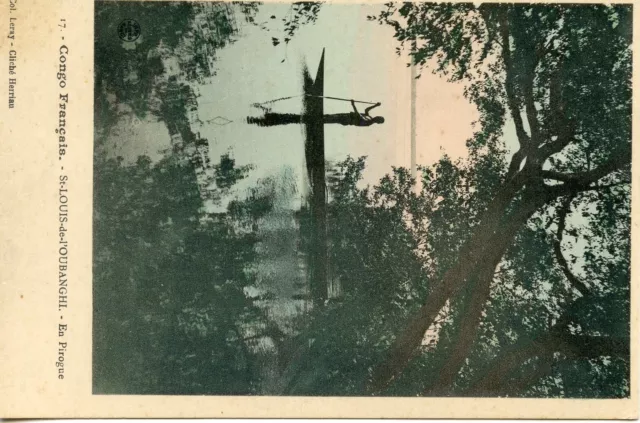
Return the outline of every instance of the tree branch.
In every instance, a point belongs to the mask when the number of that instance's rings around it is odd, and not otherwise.
[[[541,171],[541,176],[546,179],[552,179],[570,184],[579,185],[588,185],[596,181],[614,171],[618,170],[628,163],[623,163],[620,159],[615,159],[594,170],[576,173],[566,173],[550,170],[545,170]]]
[[[522,86],[522,95],[524,99],[525,111],[531,134],[531,144],[532,148],[537,147],[541,141],[540,130],[540,126],[537,115],[537,111],[533,97],[534,84],[533,84],[535,69],[535,63],[526,70],[528,72],[523,79],[524,79]]]
[[[626,337],[578,335],[563,333],[555,335],[553,340],[555,347],[551,345],[547,346],[552,350],[558,352],[570,358],[595,358],[607,356],[629,360],[630,356],[630,340]]]
[[[514,153],[511,159],[506,177],[507,181],[513,178],[520,169],[521,164],[526,156],[525,151],[522,147],[515,153]]]
[[[434,285],[425,303],[409,321],[406,328],[396,339],[389,351],[387,358],[374,369],[373,375],[367,387],[369,392],[378,393],[387,387],[392,380],[401,372],[412,358],[426,331],[448,299],[457,293],[466,283],[472,275],[477,274],[480,263],[485,263],[490,260],[493,254],[500,253],[502,243],[511,244],[518,228],[540,207],[556,198],[590,188],[590,184],[629,163],[631,154],[621,154],[595,170],[576,174],[575,182],[550,187],[546,186],[542,192],[537,192],[534,185],[527,201],[523,201],[513,214],[509,225],[502,228],[499,234],[495,232],[503,219],[505,212],[515,196],[528,179],[527,174],[518,172],[511,181],[507,181],[488,207],[471,237],[461,249],[458,255],[459,259],[453,267],[447,271],[441,280]],[[465,340],[463,347],[468,348]]]
[[[493,362],[486,372],[464,392],[465,396],[492,396],[517,395],[542,378],[551,374],[552,369],[551,365],[554,353],[559,353],[570,359],[593,358],[608,356],[629,360],[630,348],[629,338],[582,335],[573,335],[565,330],[556,330],[552,328],[550,332],[537,339],[524,339],[518,342],[513,346],[505,349]],[[513,380],[514,373],[527,361],[535,357],[539,357],[539,361],[530,372],[520,379]]]
[[[505,69],[505,89],[507,98],[507,102],[512,118],[514,122],[519,143],[522,150],[527,151],[530,144],[530,139],[525,130],[519,108],[515,86],[513,65],[512,60],[510,46],[509,36],[508,10],[503,10],[500,15],[499,24],[499,29],[502,48],[502,57]]]
[[[575,174],[569,174],[557,171],[551,170],[543,170],[540,172],[542,179],[550,179],[558,181],[565,182],[569,183],[574,182],[580,178],[576,178]]]
[[[557,321],[548,331],[537,338],[522,338],[514,345],[505,348],[487,369],[465,391],[466,396],[501,396],[521,392],[546,375],[550,373],[551,369],[548,365],[553,358],[553,353],[558,352],[569,358],[595,358],[603,356],[609,356],[621,358],[628,361],[630,357],[630,339],[626,337],[612,337],[581,335],[573,335],[568,330],[568,326],[571,322],[572,316],[571,310],[582,308],[590,301],[594,300],[594,295],[590,290],[587,294],[574,300]],[[514,383],[512,376],[523,363],[536,356],[548,362],[534,368],[530,375]]]
[[[552,186],[546,186],[546,190],[551,196],[556,198],[565,195],[574,194],[585,190],[598,189],[598,187],[592,187],[591,184],[608,175],[613,172],[620,170],[631,163],[631,147],[630,142],[626,150],[620,153],[598,168],[584,172],[564,174],[556,171],[544,170],[539,173],[542,178],[558,180],[565,183]]]
[[[512,224],[500,227],[500,234],[496,236],[499,225],[504,222],[505,212],[527,180],[527,175],[521,172],[504,184],[488,206],[469,239],[459,251],[458,256],[466,259],[459,259],[432,288],[424,305],[410,318],[405,330],[398,336],[390,349],[386,359],[374,369],[373,376],[367,387],[370,392],[376,393],[382,391],[404,368],[412,358],[425,333],[448,299],[460,290],[471,275],[475,275],[479,265],[488,263],[487,257],[501,251],[501,245],[512,241],[518,226],[524,223],[518,219],[526,221],[533,211],[527,209],[535,204],[539,207],[551,199],[544,195],[534,195],[533,200],[520,205],[526,206],[517,209],[509,220]]]
[[[546,186],[543,192],[532,192],[531,200],[521,203],[521,207],[511,216],[519,216],[526,219],[512,218],[509,230],[502,229],[498,237],[494,237],[498,226],[503,219],[505,211],[528,178],[526,174],[519,172],[511,180],[507,181],[488,207],[471,237],[460,250],[459,259],[453,267],[447,271],[441,280],[435,284],[425,303],[409,321],[406,328],[396,339],[390,349],[386,360],[374,369],[373,376],[367,387],[370,392],[377,393],[386,388],[389,384],[404,368],[412,358],[426,331],[448,299],[459,291],[473,274],[478,271],[478,264],[485,262],[496,252],[501,250],[495,242],[506,242],[507,247],[512,241],[519,226],[523,224],[533,212],[543,205],[561,196],[579,192],[586,189],[590,189],[589,185],[604,176],[630,163],[630,145],[628,154],[620,154],[600,167],[591,171],[574,174],[574,181],[556,186]]]
[[[478,260],[474,276],[466,283],[473,283],[469,307],[465,312],[465,318],[460,322],[461,326],[457,341],[452,353],[439,373],[436,383],[427,390],[427,395],[446,394],[451,388],[460,369],[469,355],[475,339],[477,330],[484,307],[490,296],[490,286],[494,277],[494,273],[506,250],[511,244],[515,235],[523,225],[544,203],[545,199],[541,196],[533,195],[533,191],[529,191],[524,197],[516,211],[507,217],[499,229],[487,244],[490,247],[483,256],[482,260]]]
[[[490,283],[493,279],[493,272],[495,266],[488,265],[482,270],[475,283],[475,287],[468,306],[464,312],[465,318],[460,323],[461,325],[455,346],[452,350],[451,354],[443,366],[438,372],[438,376],[433,378],[433,382],[425,391],[425,395],[430,396],[443,396],[449,394],[452,385],[457,375],[474,343],[478,325],[481,319],[483,309],[490,295]]]
[[[576,141],[575,134],[575,129],[571,123],[565,123],[557,136],[558,138],[554,141],[548,142],[540,146],[537,151],[537,154],[541,162],[542,162],[552,155],[560,152],[572,142]]]
[[[570,210],[570,205],[575,195],[569,195],[563,203],[558,212],[559,218],[558,227],[556,233],[556,238],[553,244],[553,248],[556,259],[564,275],[575,289],[579,291],[581,295],[586,296],[589,294],[589,289],[578,277],[573,274],[569,267],[568,263],[563,254],[561,245],[566,224],[566,218]]]
[[[562,59],[559,59],[558,66],[550,77],[549,84],[549,106],[551,114],[550,126],[551,134],[557,136],[557,140],[547,142],[538,148],[537,154],[541,163],[552,155],[561,151],[575,140],[576,125],[573,121],[567,118],[566,110],[566,106],[562,90],[562,81],[561,77],[562,67]]]

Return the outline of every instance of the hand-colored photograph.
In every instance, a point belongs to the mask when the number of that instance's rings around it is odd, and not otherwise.
[[[93,289],[92,375],[93,395],[177,395],[405,397],[630,398],[630,329],[632,58],[633,5],[629,4],[523,3],[295,3],[95,1],[94,22]]]

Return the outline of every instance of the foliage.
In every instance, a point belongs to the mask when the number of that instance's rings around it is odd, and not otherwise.
[[[162,43],[171,48],[177,47],[182,36],[175,28],[187,28],[195,13],[190,3],[162,3],[162,5],[128,2],[101,2],[96,5],[95,26],[95,50],[96,88],[104,86],[107,91],[116,94],[116,102],[123,104],[127,104],[140,115],[144,115],[147,101],[153,87],[154,77],[165,72],[159,58],[149,58],[149,52]],[[137,42],[125,45],[118,36],[117,27],[124,19],[135,19],[140,25],[142,34]]]
[[[96,6],[95,23],[95,78],[97,91],[104,90],[115,95],[117,104],[128,105],[138,116],[143,117],[149,112],[148,105],[158,100],[157,87],[170,76],[162,60],[170,57],[178,60],[179,68],[172,71],[174,78],[178,73],[187,81],[195,81],[201,76],[211,76],[214,72],[208,63],[217,48],[221,48],[233,40],[236,30],[231,12],[221,2],[208,10],[203,4],[188,2],[98,2]],[[141,26],[141,34],[138,40],[124,43],[118,36],[117,27],[124,19],[133,19]],[[203,18],[197,25],[196,16]]]
[[[247,330],[264,320],[260,312],[246,295],[244,289],[254,283],[254,277],[247,267],[255,260],[256,234],[241,228],[225,213],[211,214],[205,210],[196,180],[193,164],[177,155],[171,155],[154,164],[142,155],[135,164],[127,165],[122,160],[97,155],[95,164],[94,258],[94,371],[95,389],[102,393],[225,393],[246,394],[254,392],[257,374],[252,367],[256,354],[244,340]],[[215,167],[217,179],[225,181],[225,190],[245,176],[226,157],[222,157],[222,163]]]
[[[421,334],[447,299],[451,301],[451,357],[428,371],[439,375],[424,388],[423,394],[452,394],[538,396],[628,396],[629,177],[631,112],[631,8],[620,5],[492,5],[409,3],[387,4],[379,16],[369,18],[393,27],[401,48],[408,44],[414,62],[466,84],[466,96],[477,105],[481,115],[479,130],[468,144],[470,154],[467,162],[439,168],[433,185],[431,172],[425,171],[426,189],[435,192],[443,184],[441,217],[436,210],[429,219],[428,239],[441,240],[428,256],[439,284],[434,283],[420,312],[409,321],[383,361],[376,367],[369,389],[383,390],[398,376],[402,382],[425,356],[409,362]],[[501,127],[509,120],[515,127],[519,148],[507,163]],[[590,368],[578,384],[567,379],[575,366]],[[607,382],[598,392],[586,387]],[[615,236],[619,242],[605,242]],[[574,239],[567,243],[565,233]]]
[[[271,231],[272,241],[257,229],[273,211],[277,185],[267,178],[249,190],[247,198],[232,200],[225,212],[206,211],[191,163],[174,154],[154,164],[142,156],[134,166],[96,154],[94,230],[95,325],[94,372],[97,392],[331,395],[424,395],[617,398],[629,396],[631,60],[631,8],[626,5],[389,3],[374,20],[392,27],[400,50],[409,45],[412,61],[465,85],[465,95],[481,112],[466,157],[454,160],[444,155],[437,163],[422,168],[419,191],[405,168],[395,168],[374,186],[361,186],[365,158],[349,158],[330,168],[328,202],[329,276],[335,292],[325,304],[318,304],[285,331],[264,316],[246,290],[254,286],[261,242],[273,242],[270,258],[287,256],[277,248],[290,248],[296,235],[302,252],[310,249],[308,209],[298,212],[299,235],[293,233],[290,214],[282,213],[286,228]],[[187,143],[197,142],[186,121],[190,93],[174,80],[154,86],[161,101],[154,110]],[[215,175],[211,196],[218,205],[250,168],[239,168],[228,154],[212,167]],[[318,3],[294,3],[285,21],[288,38],[302,25],[314,22],[320,7]],[[249,338],[273,342],[275,354],[262,362]],[[109,102],[96,102],[96,115],[106,123],[115,120]],[[249,23],[258,8],[251,4],[240,4]],[[110,92],[108,77],[101,77],[100,93]],[[505,140],[507,124],[516,128],[514,140]],[[437,333],[437,341],[426,344],[425,332]]]
[[[422,262],[417,252],[418,240],[403,221],[410,210],[419,213],[420,200],[412,191],[411,179],[406,169],[397,169],[373,188],[357,188],[365,166],[365,159],[348,159],[334,166],[330,187],[332,200],[329,204],[330,277],[339,288],[339,294],[330,299],[325,307],[318,307],[299,326],[299,333],[295,341],[296,359],[288,362],[282,378],[287,382],[283,393],[297,395],[361,395],[371,368],[388,346],[399,325],[420,303],[426,293],[427,281]],[[301,231],[304,235],[304,216]]]
[[[246,22],[256,26],[267,32],[276,32],[282,35],[271,37],[271,41],[274,48],[284,42],[285,48],[302,26],[316,23],[323,2],[292,2],[289,8],[284,16],[279,18],[276,14],[270,15],[269,20],[261,22],[256,20],[256,16],[262,3],[257,3],[233,2],[239,5],[241,10],[245,17]],[[286,61],[286,57],[282,61]]]

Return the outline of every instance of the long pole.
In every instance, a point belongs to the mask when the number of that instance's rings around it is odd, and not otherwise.
[[[328,99],[346,101],[353,101],[350,99],[340,98],[336,97],[326,96],[321,96],[306,94],[306,96],[310,97],[314,97]],[[370,104],[373,105],[378,103],[368,102],[366,101],[352,100],[356,103]]]

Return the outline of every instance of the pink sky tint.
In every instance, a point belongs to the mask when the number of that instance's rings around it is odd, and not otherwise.
[[[479,119],[479,113],[476,107],[463,97],[463,85],[459,83],[451,83],[440,77],[433,75],[428,70],[424,70],[417,84],[417,117],[417,143],[416,147],[417,155],[417,163],[425,165],[434,163],[445,153],[454,158],[463,157],[467,155],[466,141],[472,137],[474,130],[471,123]]]
[[[400,57],[394,52],[399,45],[391,27],[367,21],[366,16],[374,14],[380,8],[371,5],[347,10],[337,8],[324,11],[333,14],[328,21],[334,26],[344,20],[345,26],[338,29],[338,42],[349,39],[343,51],[329,44],[334,37],[320,36],[321,22],[315,27],[305,28],[305,46],[315,42],[327,47],[327,90],[349,94],[351,98],[382,102],[382,106],[371,113],[383,115],[386,120],[383,125],[346,131],[340,128],[327,128],[327,154],[329,158],[349,154],[356,157],[362,155],[368,156],[364,177],[366,183],[376,183],[379,178],[390,171],[390,166],[410,167],[411,101],[411,75],[406,49]],[[417,165],[429,165],[438,161],[445,153],[454,158],[467,156],[466,141],[473,136],[474,129],[472,123],[480,118],[477,108],[463,96],[464,87],[463,83],[451,83],[441,76],[432,74],[431,68],[423,68],[417,81],[416,128],[417,136],[416,159]],[[334,102],[326,102],[325,108],[332,112],[344,111],[344,105]],[[334,133],[343,140],[340,146],[331,141]],[[337,133],[349,132],[348,136]]]

